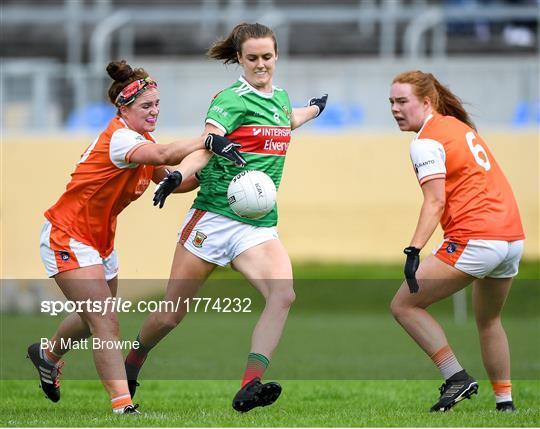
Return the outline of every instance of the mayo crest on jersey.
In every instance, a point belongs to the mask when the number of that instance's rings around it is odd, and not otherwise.
[[[275,87],[271,93],[264,93],[257,90],[242,77],[228,88],[220,92],[213,100],[208,110],[206,121],[224,131],[227,138],[242,145],[240,151],[247,162],[247,169],[262,171],[271,177],[278,189],[280,184],[286,155],[289,146],[291,134],[290,117],[292,110],[288,95],[285,90]],[[200,189],[192,207],[222,215],[251,225],[268,227],[277,225],[277,205],[268,215],[256,220],[239,217],[230,209],[227,198],[228,185],[234,176],[244,170],[217,156],[213,156],[207,165],[200,173]]]
[[[117,216],[130,203],[140,197],[149,185],[155,167],[131,162],[131,157],[136,150],[145,144],[156,144],[150,133],[140,134],[128,128],[125,122],[120,117],[114,117],[108,126],[86,150],[80,158],[64,193],[55,204],[45,212],[45,217],[56,227],[63,231],[69,236],[97,250],[102,258],[106,258],[113,251]]]
[[[443,116],[435,112],[427,118],[422,128],[414,138],[410,150],[412,163],[420,185],[430,180],[440,178],[445,180],[445,208],[440,221],[445,237],[463,243],[469,240],[498,240],[511,241],[525,239],[517,204],[509,183],[483,139],[471,127],[451,116]]]

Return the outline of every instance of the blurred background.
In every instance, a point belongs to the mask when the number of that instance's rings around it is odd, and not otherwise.
[[[407,245],[415,226],[422,196],[410,164],[408,149],[412,134],[399,132],[391,116],[388,101],[389,86],[394,74],[413,68],[431,72],[460,96],[514,188],[527,233],[525,259],[534,261],[539,259],[539,149],[540,101],[539,88],[539,0],[313,0],[189,0],[185,1],[69,0],[2,0],[0,8],[2,167],[2,229],[1,278],[6,279],[42,279],[45,275],[39,255],[39,235],[44,220],[43,212],[59,198],[79,157],[116,112],[105,97],[110,81],[104,69],[111,59],[126,59],[131,65],[144,67],[160,83],[161,111],[156,137],[163,143],[200,134],[211,97],[237,79],[242,69],[205,58],[207,47],[242,21],[265,23],[276,31],[280,55],[274,83],[288,90],[294,106],[303,106],[308,98],[328,92],[330,100],[323,116],[294,132],[278,200],[280,217],[279,232],[295,263],[402,264],[402,248]],[[151,207],[152,187],[120,216],[116,244],[120,257],[121,277],[135,279],[167,279],[178,230],[195,194],[174,196],[162,211]],[[441,238],[439,230],[424,251],[435,247]]]
[[[20,379],[34,377],[31,367],[21,368],[19,354],[36,335],[51,335],[60,318],[37,314],[41,300],[60,295],[53,281],[47,281],[39,255],[39,235],[44,221],[43,212],[59,198],[79,157],[116,112],[105,97],[110,81],[104,68],[112,59],[125,59],[133,66],[142,66],[160,83],[161,111],[156,136],[161,143],[200,135],[211,97],[240,77],[241,69],[206,59],[205,52],[212,42],[243,21],[264,23],[274,29],[278,37],[279,59],[274,84],[288,90],[294,106],[303,106],[310,97],[329,93],[328,107],[320,117],[293,133],[279,196],[279,233],[293,260],[298,298],[288,325],[274,375],[279,378],[438,378],[435,369],[392,319],[386,307],[401,281],[403,254],[416,225],[422,198],[409,158],[410,133],[399,133],[390,113],[387,93],[394,74],[415,68],[433,73],[464,101],[479,130],[511,182],[519,204],[527,236],[522,274],[506,308],[515,378],[536,379],[540,378],[540,345],[532,339],[540,333],[539,245],[540,7],[539,0],[335,0],[331,1],[257,0],[131,1],[119,0],[1,0],[0,70],[2,195],[1,199],[2,363],[1,373]],[[178,229],[196,193],[171,197],[162,211],[151,206],[153,186],[119,217],[116,245],[120,260],[120,296],[161,297],[168,277]],[[188,327],[168,337],[154,358],[166,375],[148,372],[148,378],[236,378],[243,364],[257,311],[249,316],[195,315],[187,319]],[[467,318],[470,289],[434,309],[449,330],[449,338],[467,364],[483,377],[472,318]],[[263,306],[258,296],[229,271],[217,272],[228,283],[204,288],[209,296],[253,296],[256,308]],[[132,340],[145,315],[121,315],[122,335]],[[94,377],[90,355],[83,361],[74,360],[66,377]],[[216,368],[228,368],[219,374],[207,371],[208,356],[214,356]],[[424,256],[443,238],[439,230],[423,251]],[[408,357],[390,374],[396,352]],[[174,356],[182,349],[181,366]]]
[[[388,111],[385,93],[390,78],[397,72],[409,68],[429,69],[450,85],[470,106],[482,129],[537,127],[540,119],[538,94],[539,0],[243,0],[128,1],[124,0],[1,0],[2,36],[2,126],[5,132],[23,131],[68,132],[100,128],[114,110],[105,100],[104,91],[110,83],[104,69],[109,60],[123,58],[134,64],[145,66],[158,81],[163,95],[160,130],[181,130],[191,126],[200,127],[210,97],[241,73],[235,66],[226,68],[204,58],[205,51],[214,40],[225,35],[238,23],[259,21],[273,28],[278,37],[280,61],[276,82],[287,89],[298,104],[323,90],[330,93],[331,105],[315,126],[335,131],[348,127],[371,129],[392,129],[394,124]]]

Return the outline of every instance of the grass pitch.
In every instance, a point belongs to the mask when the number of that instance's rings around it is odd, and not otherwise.
[[[300,266],[295,269],[297,278],[329,279],[328,283],[298,282],[297,298],[281,342],[265,378],[279,381],[285,390],[275,405],[241,414],[231,408],[232,399],[238,388],[249,346],[250,334],[259,312],[247,315],[192,314],[153,351],[141,374],[141,386],[134,401],[141,404],[141,417],[111,415],[109,401],[101,384],[97,381],[90,351],[72,351],[66,358],[67,362],[62,380],[62,400],[56,404],[46,400],[38,385],[35,370],[23,356],[29,343],[52,333],[60,319],[42,315],[1,315],[0,386],[0,426],[13,427],[135,427],[469,427],[540,427],[540,345],[536,339],[540,333],[538,264],[524,264],[521,279],[531,279],[516,283],[503,314],[503,320],[508,333],[512,352],[513,396],[519,412],[512,414],[502,414],[495,411],[494,397],[482,366],[474,322],[470,314],[466,322],[458,323],[453,319],[451,300],[434,306],[433,312],[444,327],[451,344],[461,362],[480,382],[479,394],[459,404],[450,412],[443,414],[428,413],[430,406],[438,400],[439,373],[429,360],[388,314],[388,303],[400,282],[401,267],[344,267]],[[133,339],[146,315],[142,314],[121,315],[123,339]],[[230,282],[237,278],[235,273],[218,271],[218,275]],[[231,283],[215,284],[217,290],[233,290]],[[349,283],[347,279],[365,279],[360,283]],[[247,293],[248,289],[240,285],[237,293]],[[389,281],[379,281],[382,272]],[[214,294],[212,286],[205,293]]]
[[[440,381],[283,381],[283,395],[270,407],[255,409],[245,414],[239,414],[231,408],[232,398],[238,387],[238,381],[147,381],[143,383],[135,401],[142,403],[140,416],[115,416],[110,413],[108,400],[99,382],[89,381],[67,381],[63,383],[63,398],[57,405],[43,398],[34,381],[5,381],[1,383],[4,399],[0,407],[0,426],[22,426],[26,427],[37,426],[110,427],[114,426],[145,427],[324,427],[535,427],[540,424],[540,411],[538,404],[539,381],[514,381],[515,400],[520,410],[513,414],[496,413],[489,382],[480,382],[480,392],[470,400],[465,400],[448,413],[440,414],[429,413],[428,409],[436,400]]]

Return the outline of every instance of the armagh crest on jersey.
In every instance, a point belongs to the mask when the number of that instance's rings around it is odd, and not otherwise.
[[[290,117],[292,109],[286,90],[274,87],[272,93],[263,93],[252,87],[244,78],[241,78],[230,87],[220,92],[213,100],[207,113],[206,122],[214,125],[224,131],[227,138],[242,145],[241,151],[248,164],[247,169],[263,171],[271,177],[278,189],[280,184],[286,154],[289,146],[291,134]],[[227,199],[227,189],[232,178],[243,170],[223,159],[214,156],[200,174],[200,189],[192,207],[194,208],[217,213],[242,222],[258,226],[273,226],[277,224],[277,206],[265,217],[255,220],[242,218],[236,215],[229,207]]]

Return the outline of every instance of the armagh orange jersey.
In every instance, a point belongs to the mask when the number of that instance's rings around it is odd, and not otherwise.
[[[411,144],[411,159],[420,185],[434,178],[445,178],[446,205],[441,220],[444,237],[460,243],[472,239],[501,240],[509,241],[525,239],[519,212],[511,187],[489,149],[480,136],[471,127],[451,116],[445,116],[435,113],[429,116]]]
[[[128,128],[122,118],[114,117],[108,126],[86,150],[78,162],[64,193],[53,207],[45,211],[45,216],[51,223],[75,239],[96,249],[104,259],[113,251],[117,215],[128,205],[139,197],[148,188],[155,167],[130,162],[131,155],[142,145],[156,143],[149,133],[142,135]]]

